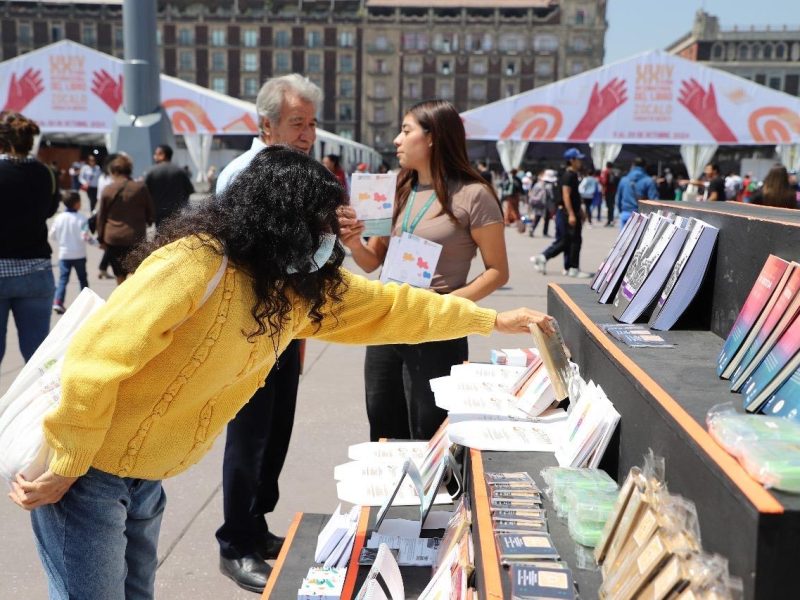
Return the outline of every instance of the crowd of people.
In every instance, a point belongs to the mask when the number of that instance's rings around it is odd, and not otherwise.
[[[549,244],[530,259],[542,275],[549,260],[562,254],[565,276],[590,278],[579,266],[584,223],[609,226],[626,223],[642,198],[665,198],[681,185],[702,185],[709,202],[734,199],[775,206],[796,205],[796,191],[785,168],[776,165],[758,188],[726,182],[715,165],[708,165],[704,182],[678,180],[668,170],[654,177],[638,157],[623,174],[610,163],[593,170],[578,147],[565,150],[561,170],[511,171],[495,183],[486,163],[470,164],[463,122],[452,103],[438,99],[415,104],[403,117],[395,143],[399,165],[391,235],[364,238],[364,226],[348,203],[349,177],[339,156],[311,159],[322,93],[315,84],[295,73],[267,80],[256,98],[259,130],[249,149],[216,174],[211,198],[189,207],[193,184],[167,144],[156,147],[153,165],[142,180],[134,180],[132,159],[122,151],[107,157],[101,169],[94,153],[74,169],[73,190],[61,193],[55,172],[29,155],[39,127],[19,113],[0,113],[0,195],[27,200],[11,203],[0,227],[0,359],[4,356],[7,316],[14,315],[23,357],[27,360],[49,331],[51,312],[64,313],[69,275],[74,269],[81,287],[87,287],[86,244],[98,243],[104,252],[100,276],[110,267],[121,286],[77,334],[64,360],[61,403],[44,421],[47,441],[56,454],[46,473],[33,482],[17,477],[10,497],[32,513],[33,528],[52,597],[118,597],[152,598],[158,534],[165,503],[161,482],[199,462],[223,428],[227,431],[222,474],[223,519],[217,532],[221,572],[246,590],[262,590],[284,540],[267,523],[279,497],[278,481],[291,439],[305,338],[366,345],[364,386],[370,438],[428,439],[446,416],[435,404],[428,382],[468,358],[467,334],[525,333],[531,325],[552,332],[550,317],[525,308],[499,313],[475,305],[505,284],[509,277],[505,235],[512,224],[533,238],[540,224]],[[406,233],[442,246],[428,291],[370,281],[341,267],[347,251],[366,274],[384,266],[392,241]],[[55,286],[48,235],[59,252],[59,283]],[[470,267],[479,251],[483,268],[470,279]],[[81,213],[81,191],[88,199],[90,216]],[[62,202],[65,209],[47,226]],[[361,163],[352,172],[370,170]]]

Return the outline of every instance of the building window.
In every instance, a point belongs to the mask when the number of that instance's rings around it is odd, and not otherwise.
[[[506,83],[505,86],[505,90],[504,88],[505,96],[503,97],[510,97],[516,95],[518,92],[516,83]]]
[[[352,128],[340,128],[337,132],[339,136],[349,140],[352,140],[354,136]]]
[[[258,58],[256,52],[244,52],[243,55],[242,67],[244,71],[249,72],[253,72],[258,70]]]
[[[280,48],[286,48],[290,47],[291,42],[290,37],[290,32],[287,30],[277,30],[275,33],[275,47]]]
[[[307,32],[307,44],[309,48],[317,48],[322,47],[322,32],[315,30],[311,30]]]
[[[541,34],[534,36],[533,42],[534,50],[537,52],[541,52],[548,53],[558,51],[559,41],[557,36],[550,34]]]
[[[194,32],[192,28],[186,27],[180,27],[178,30],[178,44],[183,46],[194,45]]]
[[[258,91],[258,79],[254,77],[245,77],[243,81],[243,92],[245,96],[253,97],[257,95]]]
[[[421,58],[417,57],[407,57],[404,61],[404,69],[405,73],[410,74],[418,74],[422,72],[423,67],[423,63]]]
[[[724,50],[723,46],[719,42],[715,42],[712,46],[711,51],[711,55],[713,60],[722,60],[724,56]]]
[[[50,29],[51,37],[51,41],[54,42],[62,40],[64,37],[64,28],[62,23],[54,22],[56,23],[51,23]]]
[[[583,52],[589,49],[590,45],[588,39],[582,36],[577,36],[571,39],[571,46],[572,50],[579,52]]]
[[[31,44],[32,40],[32,25],[28,22],[19,22],[17,30],[18,42],[23,45]]]
[[[775,45],[775,58],[782,60],[786,58],[786,45],[781,42]]]
[[[770,77],[768,81],[768,86],[773,89],[776,90],[781,90],[782,88],[782,84],[781,77]]]
[[[380,35],[375,38],[373,45],[376,49],[381,50],[389,50],[389,43],[388,38],[384,35]]]
[[[339,81],[339,86],[340,96],[349,98],[354,96],[354,87],[353,80],[349,78],[344,78]]]
[[[211,54],[211,71],[226,71],[226,56],[224,51],[213,51]]]
[[[519,52],[523,50],[524,42],[521,38],[522,37],[515,34],[502,34],[499,39],[499,43],[498,47],[501,52]]]
[[[349,30],[339,31],[338,42],[340,47],[345,48],[351,48],[355,46],[355,32]]]
[[[494,38],[493,34],[489,33],[484,33],[482,43],[482,48],[485,53],[492,50],[494,46]]]
[[[411,50],[418,50],[423,51],[428,49],[429,41],[428,33],[416,32],[408,32],[403,34],[403,43],[404,49]]]
[[[517,65],[515,61],[508,61],[506,64],[505,71],[505,75],[508,76],[515,76],[517,73]]]
[[[350,103],[340,103],[339,106],[338,116],[340,121],[350,121],[354,120],[354,116],[353,105]]]
[[[748,44],[741,44],[738,48],[738,60],[748,60],[750,57],[750,48]]]
[[[226,30],[222,28],[213,28],[211,31],[211,46],[221,47],[226,45]]]
[[[163,32],[160,28],[156,30],[156,43],[159,47],[163,46]],[[117,31],[115,27],[114,32],[114,42],[116,48],[117,40],[116,35]]]
[[[451,81],[441,81],[439,84],[439,95],[442,99],[449,100],[453,99],[453,87]]]
[[[225,77],[213,77],[211,83],[211,89],[216,92],[224,94],[227,93],[227,84],[226,86],[227,81]]]
[[[549,77],[553,75],[554,71],[554,66],[552,60],[537,60],[535,67],[535,72],[537,76],[542,77]]]
[[[573,61],[570,66],[569,75],[576,75],[586,70],[585,66],[583,61]]]
[[[486,84],[483,82],[473,82],[470,86],[469,99],[477,101],[486,101]]]
[[[309,73],[318,73],[322,71],[322,56],[317,53],[307,53],[306,58],[306,68]]]
[[[352,73],[354,70],[354,58],[352,54],[339,54],[339,71],[343,73]]]
[[[771,60],[773,56],[773,48],[772,44],[765,44],[763,48],[763,55],[764,59],[769,60]]]
[[[477,75],[484,75],[488,72],[488,68],[487,61],[484,59],[480,60],[472,60],[471,65],[471,70],[472,74]]]
[[[284,73],[290,71],[290,58],[288,52],[275,52],[275,69],[277,72]]]
[[[384,106],[380,105],[374,107],[373,112],[373,118],[374,122],[383,123],[387,122],[386,115],[386,110]]]
[[[82,28],[81,39],[82,44],[92,47],[97,44],[97,30],[96,25],[92,23],[93,24],[83,24]]]
[[[406,81],[404,84],[404,97],[409,99],[416,100],[420,98],[421,87],[419,82],[413,81]]]
[[[440,62],[439,68],[439,72],[443,75],[451,75],[452,71],[451,64],[451,60],[444,60]]]
[[[575,15],[575,25],[584,25],[587,19],[587,15],[585,9],[577,9]]]
[[[458,51],[458,38],[457,34],[442,33],[438,33],[434,35],[432,47],[435,51],[447,54]]]
[[[179,53],[179,70],[188,71],[194,70],[194,52],[190,50],[181,50]]]
[[[242,42],[244,47],[253,48],[258,47],[258,31],[254,29],[244,29],[242,37]]]
[[[373,96],[376,98],[387,98],[387,94],[386,87],[385,83],[381,81],[375,81],[373,87]]]

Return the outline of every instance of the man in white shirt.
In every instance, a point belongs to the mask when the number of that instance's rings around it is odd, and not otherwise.
[[[220,548],[220,570],[241,587],[253,591],[263,591],[271,569],[265,560],[276,558],[284,539],[268,531],[265,515],[273,510],[279,498],[278,480],[288,449],[294,418],[297,391],[301,365],[301,342],[295,339],[282,354],[264,384],[228,425],[223,470],[224,524],[215,532]],[[314,84],[297,73],[268,80],[259,91],[256,102],[259,119],[260,135],[254,139],[250,149],[227,165],[217,179],[216,194],[224,193],[238,175],[262,149],[271,144],[285,144],[305,153],[310,153],[316,140],[317,110],[322,100],[322,91]]]
[[[87,157],[87,161],[80,169],[78,177],[80,184],[82,190],[86,192],[90,203],[90,211],[94,211],[97,203],[98,193],[97,195],[98,185],[98,181],[102,171],[98,164],[95,156],[91,154]]]

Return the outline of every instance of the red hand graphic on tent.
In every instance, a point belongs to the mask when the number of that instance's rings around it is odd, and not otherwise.
[[[708,90],[704,89],[698,81],[693,78],[687,81],[685,79],[682,83],[678,100],[689,112],[703,124],[716,141],[722,143],[736,142],[737,138],[719,114],[716,100],[716,96],[713,84],[709,84]]]
[[[568,138],[572,141],[587,141],[591,135],[600,123],[627,101],[626,92],[626,81],[614,78],[601,89],[597,82],[593,86],[586,112]]]
[[[16,74],[12,74],[6,102],[2,109],[3,111],[22,112],[29,103],[44,91],[44,87],[41,76],[41,71],[28,68],[18,79]]]
[[[117,112],[122,103],[123,85],[123,78],[120,74],[116,81],[106,70],[102,69],[99,71],[94,71],[92,81],[92,92],[106,104],[113,112]]]

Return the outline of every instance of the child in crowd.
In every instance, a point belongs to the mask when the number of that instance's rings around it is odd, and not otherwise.
[[[94,241],[90,234],[86,217],[79,213],[81,201],[79,192],[73,191],[67,194],[63,200],[66,210],[58,215],[51,226],[49,234],[50,239],[58,244],[59,250],[59,264],[60,276],[53,303],[53,310],[60,315],[65,312],[64,302],[67,284],[69,280],[70,272],[74,268],[77,274],[81,289],[88,287],[86,268],[86,253],[85,244]]]

